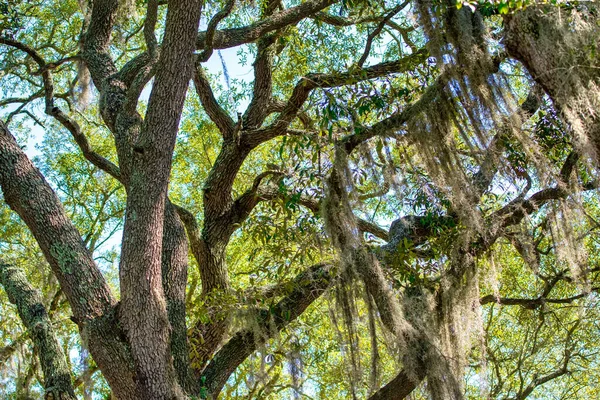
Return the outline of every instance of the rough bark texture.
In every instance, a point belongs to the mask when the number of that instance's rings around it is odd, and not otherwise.
[[[239,331],[224,345],[212,359],[202,374],[202,381],[204,386],[213,396],[217,398],[228,378],[243,361],[256,350],[257,346],[263,343],[270,337],[269,330],[282,328],[302,314],[328,287],[332,279],[332,269],[330,265],[320,264],[295,277],[291,292],[268,310],[260,310],[257,317],[258,326],[264,330],[258,334],[256,330],[251,329]]]
[[[425,377],[424,373],[418,373],[419,377],[419,381],[412,378],[403,370],[389,382],[370,397],[369,400],[398,400],[405,399],[417,386],[420,382]]]
[[[149,1],[143,32],[146,48],[119,69],[112,55],[112,32],[117,18],[118,0],[95,0],[81,45],[81,56],[99,93],[99,107],[102,119],[114,137],[118,166],[94,152],[78,124],[54,104],[54,85],[50,66],[36,50],[10,38],[0,37],[0,43],[24,52],[39,66],[44,88],[31,98],[45,98],[45,112],[70,132],[86,159],[118,180],[128,192],[120,266],[120,304],[116,302],[75,226],[69,221],[57,196],[0,120],[0,184],[6,201],[31,230],[68,300],[82,336],[115,396],[120,399],[174,399],[207,394],[216,398],[235,369],[263,343],[303,313],[328,287],[336,273],[329,265],[314,265],[293,279],[291,287],[275,294],[270,308],[257,312],[255,321],[264,332],[242,328],[223,345],[229,326],[229,309],[218,302],[220,296],[228,296],[231,284],[226,263],[227,247],[232,236],[260,202],[282,198],[280,191],[263,183],[264,177],[286,175],[281,171],[270,170],[259,173],[246,191],[236,199],[232,189],[242,166],[253,150],[269,140],[290,134],[315,135],[310,113],[303,109],[314,90],[337,88],[410,71],[427,63],[429,53],[406,40],[413,52],[399,59],[364,67],[375,39],[408,2],[395,6],[386,16],[363,22],[377,22],[356,65],[344,72],[312,73],[300,78],[285,101],[274,98],[273,69],[277,54],[286,45],[284,29],[310,17],[335,26],[352,26],[357,22],[323,13],[336,0],[309,0],[285,10],[281,1],[268,1],[257,21],[239,28],[218,29],[218,24],[234,10],[235,1],[229,1],[209,21],[207,31],[198,33],[202,1],[194,0]],[[405,216],[395,221],[388,232],[372,223],[355,217],[346,192],[351,183],[338,164],[329,175],[326,200],[301,196],[297,203],[325,217],[332,240],[343,256],[342,261],[361,277],[384,325],[402,341],[406,338],[402,309],[385,273],[385,260],[363,243],[363,231],[387,241],[378,254],[393,255],[400,243],[425,244],[435,232],[432,227],[454,227],[459,223],[455,214],[437,217]],[[511,55],[520,60],[566,115],[575,115],[571,105],[579,100],[579,89],[589,90],[600,83],[598,67],[590,68],[584,42],[560,40],[564,27],[541,7],[531,7],[506,19],[506,46]],[[191,79],[204,109],[222,135],[219,153],[203,186],[203,226],[199,226],[197,216],[171,203],[167,196],[173,153],[185,98]],[[70,376],[39,298],[14,268],[0,267],[0,278],[34,339],[46,378],[47,391],[63,399],[73,398]],[[215,49],[223,49],[256,42],[252,98],[245,114],[232,118],[218,102],[202,66]],[[405,104],[371,126],[357,125],[335,144],[342,164],[359,145],[373,138],[415,134],[405,130],[407,124],[433,102],[448,83],[449,75],[444,72],[415,102]],[[473,253],[482,254],[508,229],[551,200],[564,198],[570,193],[559,184],[522,198],[491,214],[485,224],[491,228],[468,243]],[[188,333],[185,306],[189,251],[198,263],[202,287],[201,299],[207,304],[209,319],[195,322]],[[370,399],[405,399],[426,375],[423,367],[415,371],[402,371]],[[496,175],[498,155],[502,150],[497,139],[488,146],[485,162],[473,178],[479,197],[487,190]],[[596,115],[580,119],[600,155],[600,127]],[[138,112],[139,96],[152,77],[154,81],[145,116]],[[155,37],[159,6],[168,6],[162,44]],[[566,52],[561,56],[548,51],[546,36],[552,36]],[[578,159],[569,157],[562,175],[569,176]],[[523,107],[531,115],[539,104],[539,96],[535,104]],[[539,305],[519,300],[504,299],[505,303]],[[577,74],[553,73],[567,70],[576,64]],[[14,349],[8,345],[0,353],[0,358]],[[305,131],[293,128],[299,119]]]
[[[167,313],[167,306],[162,283],[162,259],[163,227],[168,185],[174,147],[183,104],[193,69],[193,51],[200,15],[201,1],[170,1],[169,5],[162,48],[143,128],[133,147],[134,153],[127,191],[127,209],[124,229],[120,269],[121,304],[119,317],[130,345],[137,373],[136,381],[145,399],[168,399],[184,397],[176,383],[169,345],[170,328]]]
[[[40,360],[40,364],[44,375],[44,382],[45,398],[52,400],[76,400],[71,381],[71,373],[67,365],[65,355],[56,338],[47,312],[40,295],[28,282],[24,274],[15,267],[0,262],[0,282],[4,288],[11,302],[17,306],[18,312],[31,337]]]
[[[188,244],[185,229],[172,203],[168,201],[166,206],[163,238],[162,267],[162,280],[167,306],[167,312],[171,329],[170,349],[178,382],[187,392],[192,393],[195,386],[189,370],[189,350],[187,336],[185,295],[187,282],[188,254]]]
[[[104,372],[106,378],[118,395],[124,398],[136,398],[136,391],[132,384],[133,380],[133,372],[127,356],[128,350],[119,337],[119,331],[115,328],[114,307],[116,303],[105,281],[84,244],[77,230],[68,219],[58,198],[43,177],[23,152],[3,123],[0,121],[0,182],[5,200],[20,216],[27,225],[36,239],[68,299],[83,337],[89,341],[89,349]]]

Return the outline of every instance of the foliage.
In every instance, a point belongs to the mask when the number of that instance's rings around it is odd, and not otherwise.
[[[200,23],[202,45],[195,50],[196,66],[181,112],[174,120],[169,102],[161,115],[178,126],[168,163],[159,219],[167,239],[169,206],[183,233],[185,279],[175,300],[167,293],[178,284],[167,279],[169,263],[159,256],[156,283],[159,322],[169,317],[166,332],[184,341],[193,385],[178,375],[173,391],[180,398],[302,398],[384,398],[385,385],[404,373],[411,398],[546,398],[569,399],[598,397],[598,293],[599,289],[597,159],[585,146],[600,143],[597,117],[590,107],[597,102],[598,71],[579,72],[569,82],[582,87],[581,98],[557,92],[526,63],[526,57],[499,39],[501,35],[521,34],[513,17],[538,11],[549,19],[559,7],[576,22],[597,14],[597,3],[443,2],[332,1],[290,22],[235,43],[235,28],[253,27],[309,2],[237,1],[219,23],[213,43],[207,43],[209,25],[231,2],[205,2]],[[131,293],[124,282],[129,269],[152,273],[123,256],[137,220],[132,202],[161,185],[132,173],[158,142],[157,161],[167,150],[168,132],[143,142],[153,109],[153,94],[165,69],[156,58],[137,71],[141,86],[132,108],[117,103],[109,85],[116,72],[100,81],[89,51],[91,8],[104,2],[38,0],[34,2],[0,1],[0,114],[4,123],[53,189],[114,298],[116,340],[135,353],[135,336],[125,317]],[[93,302],[87,298],[73,299],[65,282],[80,270],[53,271],[53,261],[78,257],[60,250],[48,255],[16,205],[29,203],[10,197],[4,146],[0,148],[0,177],[6,203],[0,209],[2,262],[19,268],[40,295],[73,376],[75,393],[82,398],[109,398],[116,389],[86,324],[77,318],[79,306]],[[41,398],[48,390],[34,342],[4,292],[0,292],[0,396],[4,398]],[[106,53],[117,71],[133,66],[152,51],[144,26],[154,1],[132,1],[118,9]],[[600,37],[597,21],[592,27],[574,24],[560,51],[588,51],[550,60],[560,66],[582,59],[597,69],[598,55],[591,39]],[[238,338],[247,355],[233,367],[220,387],[211,373]],[[159,1],[155,34],[160,44],[167,35],[167,4]],[[168,379],[181,372],[175,348],[166,339]],[[138,81],[120,81],[130,99]],[[178,326],[172,314],[178,304],[185,309]],[[53,94],[48,89],[48,70],[53,78]]]

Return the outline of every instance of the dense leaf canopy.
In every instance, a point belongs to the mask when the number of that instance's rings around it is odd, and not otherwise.
[[[573,399],[598,397],[600,321],[598,168],[600,157],[600,30],[598,1],[564,2],[416,0],[258,0],[254,1],[148,0],[0,0],[0,268],[0,397],[20,399],[190,399],[195,398],[255,399]]]

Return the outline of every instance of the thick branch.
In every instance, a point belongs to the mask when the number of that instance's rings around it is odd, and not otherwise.
[[[188,242],[183,224],[172,203],[168,201],[166,205],[163,237],[162,268],[163,288],[167,305],[167,310],[171,331],[170,344],[173,361],[179,384],[188,392],[194,392],[189,367],[189,351],[187,339],[185,296],[188,272]]]
[[[110,40],[112,31],[116,18],[118,6],[118,0],[95,0],[93,4],[92,12],[88,29],[85,34],[83,46],[83,57],[90,72],[93,80],[97,88],[102,91],[104,81],[110,76],[118,72],[109,51]]]
[[[418,377],[411,378],[408,373],[403,370],[398,375],[369,398],[369,400],[399,400],[404,399],[412,393],[412,392],[425,377],[424,372],[419,373],[417,372]]]
[[[262,332],[258,334],[256,329],[243,330],[234,335],[216,354],[203,372],[203,383],[213,397],[217,398],[227,379],[244,360],[255,351],[257,346],[267,340],[274,334],[274,330],[281,330],[300,315],[318,298],[322,295],[329,285],[333,277],[332,267],[328,264],[318,264],[297,276],[293,282],[293,287],[289,294],[268,310],[261,310],[257,316],[257,323]]]
[[[111,309],[114,301],[106,283],[88,251],[85,247],[77,230],[68,219],[58,198],[39,171],[35,168],[2,122],[0,122],[0,180],[5,200],[13,210],[18,213],[28,226],[35,237],[50,264],[70,302],[76,318],[82,321],[100,316]]]
[[[258,44],[257,55],[254,64],[254,71],[253,94],[252,99],[245,113],[243,121],[244,129],[254,129],[260,127],[268,114],[268,109],[272,94],[272,66],[275,52],[273,46],[277,37],[275,33],[258,40]]]
[[[213,17],[210,21],[205,32],[204,43],[204,48],[202,53],[198,57],[200,62],[206,62],[211,57],[213,50],[215,32],[217,27],[219,23],[231,13],[235,4],[235,0],[228,0],[224,8],[217,13]]]
[[[12,209],[16,211],[31,231],[59,282],[70,304],[74,317],[82,332],[90,338],[90,350],[111,386],[124,396],[138,396],[132,385],[133,377],[127,351],[119,336],[119,329],[115,326],[114,313],[115,301],[108,286],[85,246],[78,231],[68,219],[58,198],[44,178],[27,157],[5,126],[0,121],[0,182],[5,200]]]
[[[142,130],[134,141],[130,176],[127,187],[127,204],[119,272],[121,289],[120,320],[131,348],[131,352],[138,376],[137,385],[144,398],[152,399],[175,398],[183,397],[179,386],[174,378],[173,364],[170,355],[170,329],[162,280],[162,270],[163,236],[168,184],[174,148],[185,98],[194,67],[193,51],[201,12],[201,0],[169,0],[164,34],[154,81]]]
[[[144,26],[143,31],[146,44],[148,52],[153,59],[155,55],[158,47],[155,31],[155,27],[157,22],[158,12],[158,5],[157,0],[148,0],[146,18],[144,22]]]
[[[296,23],[322,10],[335,3],[337,0],[310,0],[297,6],[286,9],[260,21],[245,27],[220,30],[215,31],[212,47],[215,49],[222,49],[234,47],[244,44],[253,42],[268,33]],[[198,36],[196,44],[196,49],[204,49],[207,41],[208,32],[201,32]]]
[[[39,293],[28,283],[25,275],[15,267],[0,262],[0,282],[3,286],[11,303],[16,305],[20,318],[28,330],[37,352],[44,376],[45,397],[68,400],[76,399],[71,381],[71,373],[67,365],[65,355],[56,337],[50,320]]]

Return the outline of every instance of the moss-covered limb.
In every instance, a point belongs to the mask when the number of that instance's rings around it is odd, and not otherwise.
[[[567,297],[552,297],[551,294],[559,282],[566,282],[573,283],[576,278],[569,274],[570,269],[565,269],[552,276],[547,276],[539,275],[544,282],[543,290],[536,298],[522,298],[500,297],[491,294],[481,297],[479,301],[481,305],[491,304],[510,305],[514,305],[519,306],[525,309],[533,310],[541,308],[546,304],[570,304],[578,300],[589,296],[600,291],[600,287],[595,286],[585,290],[578,294]],[[586,276],[600,272],[600,267],[581,270],[581,273]]]
[[[238,332],[217,352],[203,372],[200,382],[203,387],[201,390],[217,398],[221,390],[229,377],[242,362],[256,350],[257,346],[274,336],[275,332],[284,328],[299,316],[317,299],[322,295],[329,286],[334,276],[334,270],[331,264],[317,264],[300,273],[293,281],[289,293],[268,310],[264,310],[258,313],[256,321],[259,329],[245,329]]]
[[[544,4],[524,9],[505,17],[505,44],[510,55],[524,65],[535,80],[548,94],[570,125],[574,144],[582,154],[598,159],[600,155],[600,120],[595,112],[589,112],[598,108],[600,104],[600,71],[597,67],[600,38],[600,29],[596,23],[598,8],[598,1],[589,1],[577,7],[567,8]]]
[[[416,371],[418,379],[409,375],[404,369],[400,373],[389,382],[370,397],[369,400],[401,400],[407,398],[425,377],[424,371]]]
[[[346,175],[347,155],[344,146],[338,146],[336,150],[336,158],[334,167],[327,181],[327,193],[323,206],[323,215],[326,227],[333,244],[338,251],[345,268],[360,277],[364,283],[368,294],[373,298],[384,326],[393,334],[400,343],[404,344],[405,334],[408,328],[404,320],[400,303],[388,284],[382,268],[377,259],[364,245],[360,237],[356,219],[351,208],[346,190],[349,185],[349,180]]]
[[[0,282],[3,286],[11,303],[16,305],[20,318],[27,329],[37,351],[44,376],[44,388],[46,392],[46,399],[57,399],[66,400],[75,399],[71,378],[71,373],[67,366],[65,355],[55,335],[45,307],[42,303],[42,297],[28,282],[24,274],[14,266],[0,262]]]
[[[477,196],[480,197],[489,187],[497,173],[500,162],[500,156],[504,149],[504,139],[506,132],[510,132],[511,128],[508,121],[505,127],[501,127],[498,133],[493,137],[484,154],[478,170],[473,176],[472,180],[474,185]],[[532,117],[541,105],[543,93],[541,89],[538,85],[534,85],[530,90],[526,99],[520,106],[520,111],[523,117],[523,121]]]

